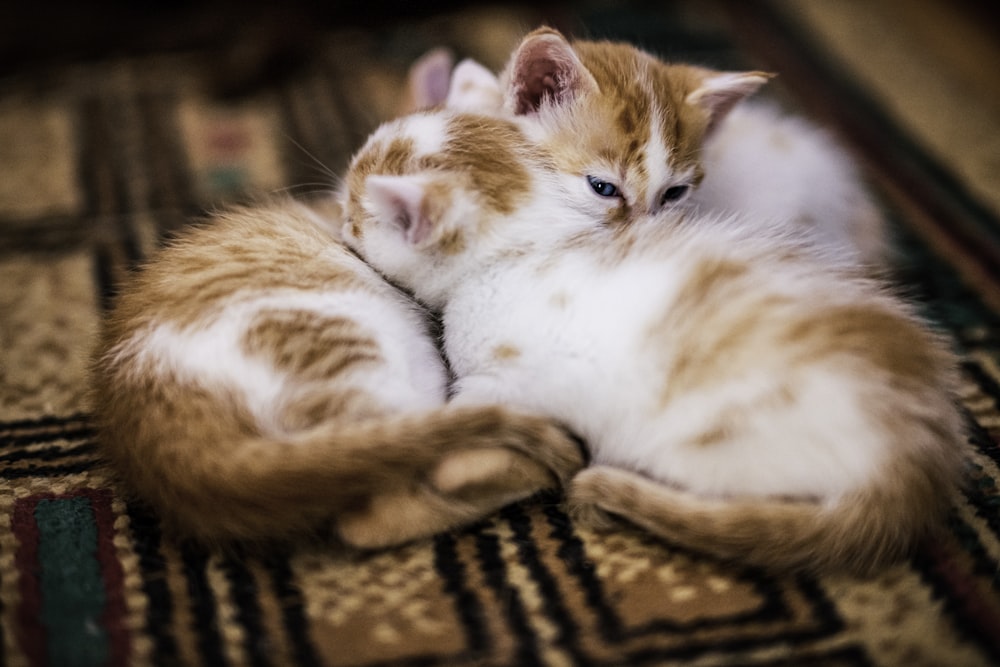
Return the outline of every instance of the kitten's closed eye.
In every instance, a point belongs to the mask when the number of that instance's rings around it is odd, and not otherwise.
[[[618,187],[611,183],[600,179],[594,176],[587,176],[587,180],[590,186],[597,195],[604,197],[616,197],[620,196]]]
[[[661,198],[661,206],[678,201],[686,196],[690,190],[690,185],[677,185],[667,188],[664,192]]]

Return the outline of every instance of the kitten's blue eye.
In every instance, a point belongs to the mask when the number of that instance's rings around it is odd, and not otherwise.
[[[663,194],[661,200],[661,206],[671,202],[677,201],[685,196],[689,189],[689,185],[678,185],[667,188],[667,189]]]
[[[602,180],[593,176],[587,176],[587,181],[595,193],[603,197],[613,197],[618,196],[619,192],[617,187],[613,184]]]

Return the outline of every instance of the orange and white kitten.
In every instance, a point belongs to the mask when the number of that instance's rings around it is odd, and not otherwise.
[[[576,443],[551,420],[495,406],[453,407],[445,404],[448,375],[422,309],[373,271],[327,230],[340,220],[323,221],[311,210],[290,200],[225,212],[177,237],[126,284],[106,322],[93,367],[93,405],[101,449],[135,495],[150,503],[175,531],[206,541],[278,539],[334,524],[339,537],[358,547],[378,547],[421,537],[478,519],[506,504],[567,480],[583,463]]]
[[[557,31],[544,27],[527,35],[511,57],[499,79],[474,61],[464,60],[455,69],[445,103],[451,108],[518,115],[530,121],[524,129],[551,154],[561,168],[605,198],[595,212],[611,223],[621,223],[668,208],[683,206],[716,213],[734,212],[781,223],[811,233],[827,251],[878,272],[886,269],[889,245],[886,223],[848,153],[827,133],[802,118],[785,114],[772,104],[742,102],[772,76],[762,72],[722,72],[689,65],[667,63],[628,44],[605,41],[569,41]],[[436,98],[450,60],[440,58],[411,78],[411,87],[424,91],[424,104]]]
[[[878,282],[861,277],[857,266],[835,261],[783,226],[747,216],[724,217],[655,206],[634,210],[621,203],[630,224],[619,224],[617,216],[597,217],[579,201],[580,189],[563,171],[564,160],[539,147],[515,118],[458,113],[445,109],[396,120],[381,127],[354,158],[341,190],[346,242],[388,277],[443,314],[445,353],[456,376],[454,402],[464,405],[500,403],[551,416],[585,437],[596,465],[573,478],[568,498],[578,518],[596,520],[609,511],[663,536],[718,556],[769,568],[871,570],[903,556],[942,519],[960,477],[964,423],[951,395],[957,366],[947,344]],[[590,190],[595,205],[607,199]]]

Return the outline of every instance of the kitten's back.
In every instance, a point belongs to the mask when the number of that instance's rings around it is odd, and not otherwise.
[[[832,135],[803,118],[786,114],[771,103],[749,102],[736,107],[707,142],[704,151],[705,177],[692,197],[692,203],[709,211],[751,214],[766,220],[781,221],[812,234],[819,243],[849,261],[875,270],[884,270],[890,258],[890,240],[885,218],[866,186],[859,169],[845,149],[839,146]]]

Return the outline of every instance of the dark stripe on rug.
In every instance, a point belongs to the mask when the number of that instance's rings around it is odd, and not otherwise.
[[[785,600],[785,596],[777,580],[759,571],[745,569],[743,578],[752,582],[755,590],[763,601],[759,608],[749,611],[687,622],[678,622],[656,621],[635,631],[631,634],[655,634],[666,630],[678,634],[698,630],[734,626],[749,623],[776,623],[794,618],[794,613]],[[795,637],[812,639],[834,633],[842,629],[843,623],[836,613],[829,614],[833,608],[821,593],[816,599],[806,594],[816,626],[791,634],[779,634],[782,640]],[[766,643],[772,642],[775,636],[764,633],[761,639]],[[739,640],[738,647],[744,647],[743,640]],[[706,557],[691,556],[702,561]],[[810,591],[818,593],[818,589],[811,587]]]
[[[1000,542],[1000,517],[996,511],[1000,506],[1000,496],[998,492],[996,480],[973,461],[968,461],[965,477],[966,482],[962,491],[964,496],[978,518],[982,520],[996,539]],[[995,462],[998,457],[997,446],[985,433],[978,424],[972,423],[970,427],[970,440],[977,448]],[[1000,571],[1000,566],[994,564],[995,570]]]
[[[969,441],[976,449],[980,453],[988,458],[996,465],[1000,468],[1000,443],[980,424],[970,416],[967,420],[967,426],[969,437]],[[996,504],[992,500],[990,504]],[[991,489],[996,488],[991,485]]]
[[[568,515],[559,508],[554,498],[551,502],[543,502],[543,511],[552,530],[552,536],[559,544],[558,555],[566,567],[568,572],[578,583],[583,591],[590,610],[596,614],[598,619],[598,629],[607,642],[620,643],[625,637],[624,627],[621,620],[606,600],[600,580],[595,574],[593,565],[586,556],[584,544],[576,535]]]
[[[41,478],[77,475],[92,470],[96,464],[92,461],[64,465],[46,466],[36,466],[32,465],[25,468],[6,468],[0,469],[0,478],[11,480],[35,477]]]
[[[0,216],[0,256],[10,256],[27,253],[36,255],[45,252],[74,252],[89,243],[92,237],[92,230],[89,225],[81,224],[79,214],[70,215],[44,215],[23,219]]]
[[[0,463],[15,463],[28,460],[53,461],[74,456],[89,455],[94,454],[96,450],[93,442],[85,441],[70,445],[65,445],[44,446],[33,449],[19,449],[0,455]],[[18,447],[38,444],[38,438],[5,440],[0,437],[0,446],[12,445]],[[76,440],[68,436],[65,440]],[[53,438],[53,440],[61,440],[64,438]]]
[[[259,591],[256,581],[244,563],[245,554],[239,552],[222,560],[222,568],[229,583],[232,600],[236,607],[236,620],[243,628],[245,650],[251,667],[270,667],[271,663],[267,656],[269,651],[268,647],[271,640],[268,636],[262,621],[262,612],[259,602]]]
[[[846,624],[837,611],[837,606],[824,591],[816,578],[805,575],[800,575],[794,578],[799,588],[810,604],[813,619],[817,624],[816,629],[800,632],[790,633],[788,640],[795,644],[811,641],[841,632],[846,628]]]
[[[185,167],[189,161],[181,140],[182,133],[177,121],[178,98],[176,94],[158,94],[140,93],[136,100],[139,117],[143,119],[142,146],[143,154],[149,162],[149,187],[147,207],[150,211],[175,210],[189,216],[194,215],[202,208],[196,196],[191,175]]]
[[[79,108],[78,153],[82,160],[77,167],[78,178],[84,193],[84,208],[86,217],[101,220],[108,219],[114,222],[113,232],[131,258],[138,258],[141,254],[131,225],[123,220],[130,210],[123,170],[126,161],[116,140],[120,134],[109,99],[95,97],[84,99]]]
[[[120,286],[127,278],[129,268],[135,262],[127,257],[128,253],[122,244],[114,242],[100,242],[95,245],[93,263],[93,281],[96,288],[96,295],[101,314],[105,315],[112,309]]]
[[[754,569],[743,569],[740,579],[751,582],[763,602],[757,609],[730,615],[682,622],[661,619],[633,628],[625,628],[603,593],[603,588],[586,556],[583,544],[573,532],[571,520],[559,508],[555,502],[545,503],[545,514],[553,530],[551,536],[561,544],[558,553],[561,560],[586,593],[590,610],[598,616],[599,629],[610,644],[622,644],[631,638],[668,633],[682,635],[696,631],[738,626],[750,623],[780,623],[795,616],[785,600],[786,593],[774,578]],[[832,603],[813,580],[802,578],[796,581],[798,591],[809,601],[812,620],[804,627],[769,633],[764,631],[759,639],[720,643],[715,641],[703,644],[691,644],[688,658],[722,647],[738,650],[759,645],[769,645],[776,641],[801,644],[834,634],[842,630],[844,625]],[[635,659],[669,658],[680,655],[676,649],[663,649],[644,656],[637,654],[629,656]],[[670,550],[700,561],[707,557],[672,544]],[[726,568],[733,565],[721,565]]]
[[[931,589],[935,597],[941,600],[953,627],[957,634],[975,643],[990,656],[993,662],[1000,664],[1000,607],[996,596],[997,564],[988,557],[973,528],[954,515],[950,522],[957,541],[936,540],[926,546],[914,560],[914,566]]]
[[[200,656],[205,659],[206,664],[221,667],[229,664],[223,648],[223,642],[220,632],[215,593],[209,583],[206,570],[209,558],[208,553],[201,547],[188,542],[180,544],[180,552],[191,600],[191,611],[193,619],[193,627]]]
[[[962,364],[962,369],[970,376],[974,379],[981,392],[992,399],[994,408],[1000,413],[1000,381],[991,375],[978,363],[972,360],[965,360]]]
[[[269,555],[261,560],[270,577],[274,592],[281,605],[283,622],[297,667],[321,667],[322,663],[309,637],[309,621],[305,614],[303,601],[298,586],[295,584],[287,553],[274,553]]]
[[[532,521],[521,504],[515,504],[502,509],[499,515],[509,523],[514,534],[514,541],[518,551],[519,560],[529,571],[542,596],[544,613],[558,628],[557,644],[568,652],[578,664],[585,660],[578,643],[579,628],[563,603],[562,594],[555,578],[542,561],[537,545],[532,534]]]
[[[444,590],[453,600],[456,613],[462,622],[467,650],[474,655],[485,654],[493,647],[488,631],[483,623],[484,611],[482,604],[475,594],[468,588],[466,567],[459,558],[457,553],[455,537],[447,532],[433,537],[434,559],[435,571],[442,581]]]
[[[55,427],[63,427],[69,424],[74,424],[89,423],[90,416],[85,413],[72,413],[66,416],[44,415],[36,418],[15,420],[0,422],[0,433],[7,431],[44,429]]]
[[[689,660],[711,653],[729,653],[735,655],[747,651],[757,651],[773,647],[804,646],[835,635],[844,630],[845,624],[837,613],[835,606],[822,590],[816,581],[809,577],[800,576],[795,578],[797,588],[810,604],[814,625],[799,628],[768,630],[762,627],[757,636],[722,640],[700,641],[687,641],[676,647],[645,649],[630,652],[620,664],[656,663],[662,660]],[[753,613],[745,615],[734,615],[729,617],[731,625],[737,628],[744,624],[767,620],[768,612],[757,617]],[[774,622],[794,620],[793,612],[782,602],[778,604],[765,604],[766,608],[786,607],[784,614],[768,619]],[[682,634],[700,628],[705,628],[720,624],[714,622],[685,624],[685,630],[674,625],[674,630]],[[859,664],[869,664],[867,660]],[[858,652],[865,656],[859,647]]]
[[[514,635],[516,646],[513,664],[522,665],[528,667],[541,664],[537,639],[528,622],[528,615],[518,592],[507,580],[505,559],[501,553],[500,540],[495,533],[481,526],[473,532],[479,564],[486,584],[493,591],[495,599],[501,606],[503,615]]]
[[[171,631],[174,613],[174,601],[168,588],[165,561],[161,549],[161,529],[158,521],[152,513],[137,503],[127,503],[126,510],[130,525],[133,549],[138,557],[142,590],[147,599],[145,632],[153,639],[153,663],[162,667],[178,664],[180,658],[177,642]]]

